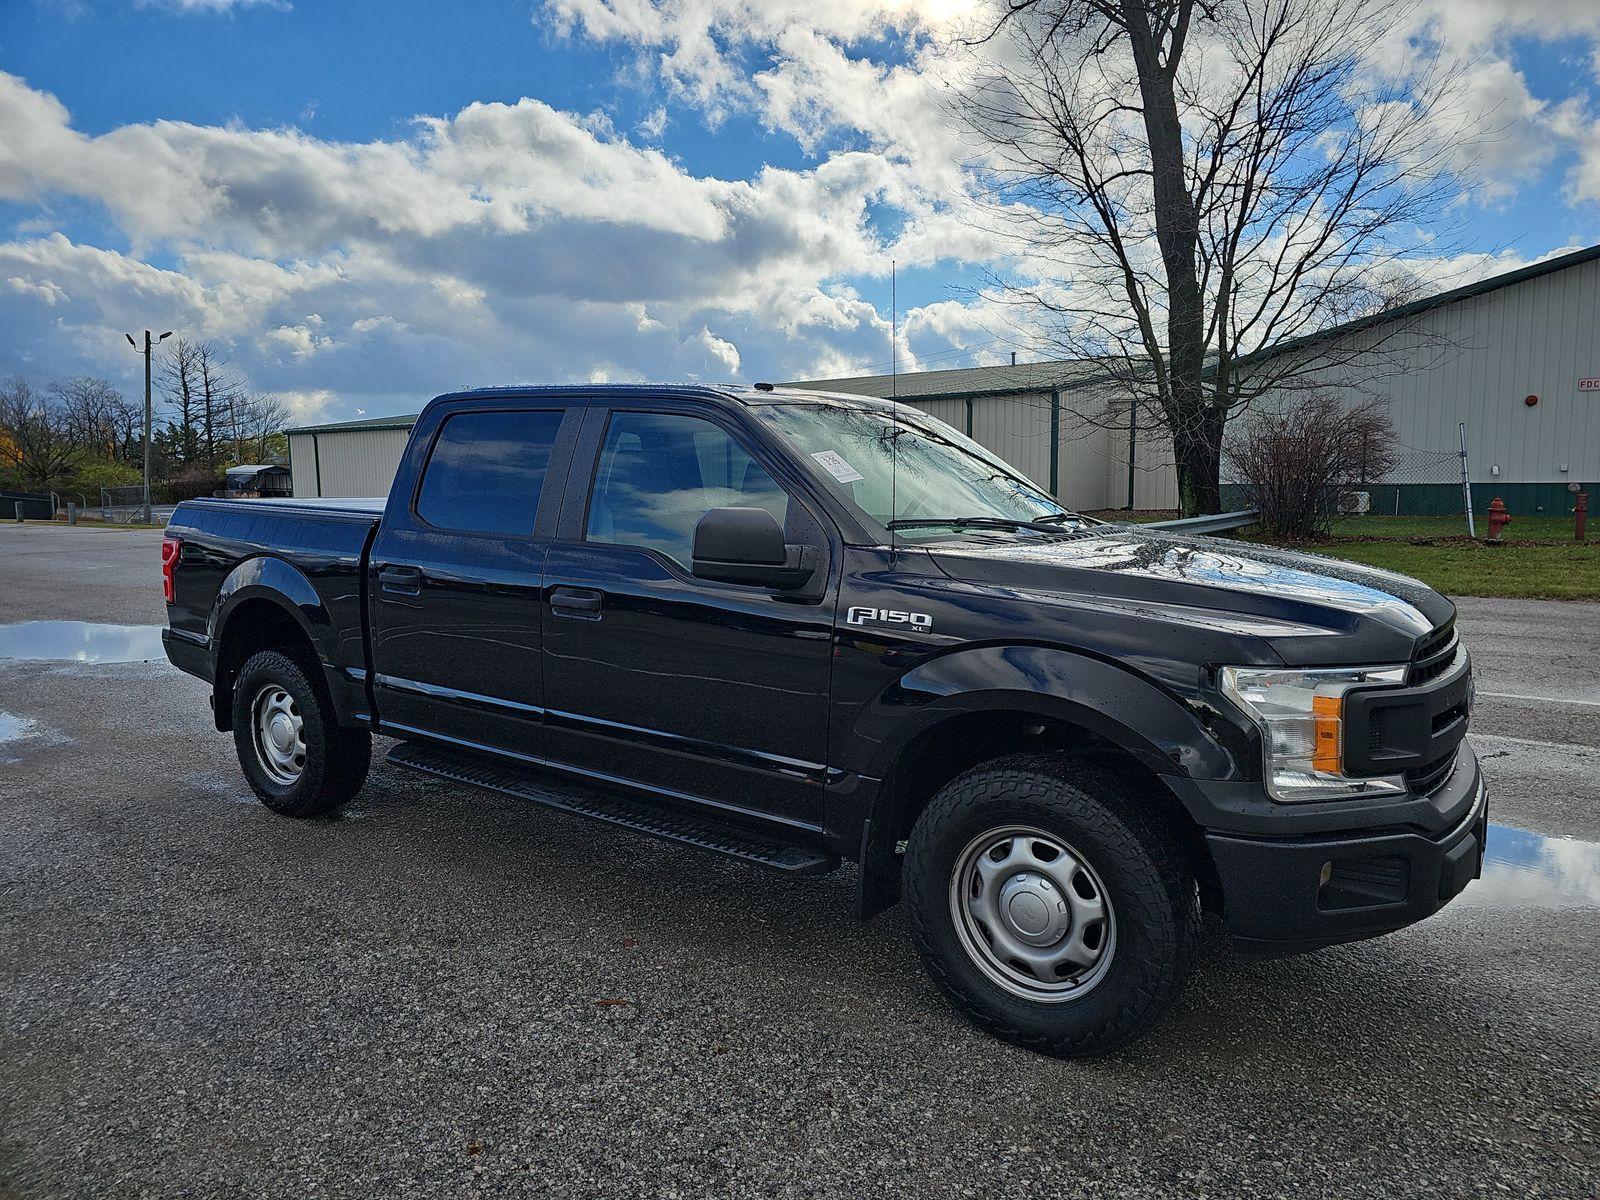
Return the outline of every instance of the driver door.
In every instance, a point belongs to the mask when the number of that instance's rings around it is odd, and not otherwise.
[[[834,594],[831,584],[805,601],[769,588],[698,580],[691,572],[692,531],[702,514],[717,506],[767,507],[786,528],[786,537],[819,547],[821,579],[828,576],[828,539],[818,518],[762,462],[751,439],[721,412],[663,408],[594,409],[576,451],[560,528],[546,560],[543,606],[547,754],[551,765],[789,824],[822,826]]]

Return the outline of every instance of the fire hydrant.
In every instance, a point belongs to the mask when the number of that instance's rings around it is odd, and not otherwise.
[[[1489,505],[1488,516],[1489,535],[1487,539],[1487,544],[1500,544],[1503,527],[1513,519],[1501,498],[1495,496]]]

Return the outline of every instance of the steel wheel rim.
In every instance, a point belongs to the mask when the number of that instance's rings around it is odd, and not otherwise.
[[[1109,892],[1089,861],[1059,837],[1036,827],[1018,825],[991,829],[974,838],[958,856],[951,878],[949,898],[952,920],[965,952],[986,978],[1012,994],[1035,1002],[1060,1003],[1080,999],[1104,979],[1115,956],[1116,924]]]
[[[304,735],[304,722],[294,698],[279,684],[263,685],[252,702],[252,729],[255,752],[259,764],[270,780],[282,786],[291,786],[298,781],[305,767],[307,750]]]

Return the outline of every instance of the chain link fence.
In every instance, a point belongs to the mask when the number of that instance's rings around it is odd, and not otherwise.
[[[107,523],[134,523],[142,520],[144,509],[144,490],[142,485],[127,487],[101,488],[101,519]]]
[[[1394,464],[1381,481],[1362,484],[1351,490],[1355,494],[1366,493],[1365,504],[1346,498],[1341,506],[1347,511],[1367,511],[1375,515],[1461,515],[1465,511],[1461,480],[1461,459],[1459,450],[1435,451],[1406,448],[1397,453]]]

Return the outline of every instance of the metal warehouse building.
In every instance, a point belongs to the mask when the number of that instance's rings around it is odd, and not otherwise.
[[[1459,512],[1462,506],[1459,449],[1463,423],[1474,507],[1480,511],[1496,495],[1514,512],[1566,512],[1572,507],[1571,484],[1591,491],[1600,478],[1600,245],[1447,292],[1281,346],[1275,354],[1311,354],[1346,365],[1321,368],[1313,377],[1334,390],[1367,373],[1364,358],[1385,360],[1364,389],[1385,399],[1399,445],[1395,471],[1371,488],[1373,511],[1406,513]]]
[[[1475,508],[1498,494],[1514,512],[1568,512],[1573,484],[1592,487],[1600,480],[1600,245],[1450,291],[1280,346],[1272,355],[1306,355],[1342,365],[1319,369],[1317,384],[1338,390],[1360,377],[1366,390],[1386,398],[1398,441],[1395,471],[1367,486],[1373,511],[1407,513],[1460,511],[1459,429],[1464,424]],[[1103,370],[1084,362],[1040,363],[807,381],[799,386],[897,399],[935,415],[1006,458],[1074,509],[1175,508],[1178,497],[1169,446],[1161,433],[1121,417],[1133,407],[1108,391]],[[295,496],[386,495],[415,415],[293,429],[289,436]],[[1275,399],[1292,404],[1297,391]],[[1382,371],[1367,369],[1381,356]]]
[[[1131,406],[1108,395],[1104,368],[1086,362],[1046,362],[1030,364],[921,372],[899,375],[812,380],[790,386],[887,398],[921,409],[963,432],[1008,461],[1070,508],[1088,511],[1113,508],[1160,509],[1177,508],[1177,487],[1170,446],[1164,433],[1140,429],[1128,420]]]
[[[287,431],[294,493],[296,497],[386,496],[417,416],[408,415],[314,426]]]

